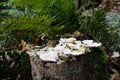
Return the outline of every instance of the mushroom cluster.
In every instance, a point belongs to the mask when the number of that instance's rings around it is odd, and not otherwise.
[[[73,57],[81,55],[91,51],[90,48],[94,47],[98,47],[102,44],[100,43],[95,42],[92,40],[88,40],[78,41],[74,38],[60,38],[59,43],[60,44],[58,44],[54,47],[47,46],[41,49],[32,51],[31,52],[29,51],[26,52],[31,55],[31,54],[35,54],[36,53],[42,61],[44,61],[57,62],[61,61],[61,58],[65,58],[67,59],[70,57],[68,56],[73,56]]]

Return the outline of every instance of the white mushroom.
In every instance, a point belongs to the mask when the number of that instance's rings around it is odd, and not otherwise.
[[[60,38],[60,41],[64,43],[72,43],[76,41],[76,39],[74,38],[67,38],[69,39],[64,38]]]
[[[81,42],[82,41],[78,41],[74,38],[60,38],[59,44],[58,44],[54,47],[50,47],[46,46],[46,47],[39,50],[39,51],[34,50],[32,51],[33,50],[29,51],[26,52],[30,55],[34,55],[36,52],[37,54],[41,60],[46,61],[59,62],[61,56],[62,57],[68,58],[69,55],[74,56],[76,56],[84,54],[87,52],[90,52],[90,47],[98,47],[102,44],[100,43],[95,42],[92,40],[84,40]]]
[[[101,43],[93,42],[93,40],[85,40],[83,41],[82,41],[85,46],[88,47],[97,47],[101,46]]]
[[[83,40],[83,42],[82,40],[83,44],[92,44],[93,42],[93,40]]]
[[[43,51],[38,51],[37,54],[39,54],[39,58],[44,61],[48,61],[57,62],[58,58],[58,56],[55,51],[48,51],[50,52],[46,51],[47,52]]]

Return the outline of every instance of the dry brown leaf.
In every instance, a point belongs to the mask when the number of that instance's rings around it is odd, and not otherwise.
[[[21,40],[21,44],[19,46],[19,50],[24,51],[26,50],[26,42],[23,40]]]

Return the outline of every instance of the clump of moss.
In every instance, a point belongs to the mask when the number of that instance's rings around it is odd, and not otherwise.
[[[107,68],[108,70],[107,65],[107,57],[103,48],[101,47],[99,48],[94,48],[90,54],[89,54],[85,57],[86,59],[85,58],[86,62],[85,60],[86,65],[84,66],[89,66],[86,68],[89,68],[85,70],[87,70],[85,74],[85,77],[90,80],[108,80],[108,72]]]

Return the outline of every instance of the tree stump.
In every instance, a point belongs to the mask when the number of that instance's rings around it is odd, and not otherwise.
[[[32,72],[33,80],[86,80],[83,73],[84,71],[84,56],[80,56],[80,59],[77,61],[73,61],[65,62],[60,64],[48,62],[43,62],[37,57],[30,56],[32,57],[30,57],[32,68]]]
[[[104,52],[98,48],[96,48],[93,50],[94,51],[83,55],[77,56],[77,60],[62,62],[64,63],[59,64],[51,62],[44,62],[40,60],[38,56],[30,56],[30,58],[32,69],[32,76],[33,80],[108,80],[107,69],[107,68]]]

